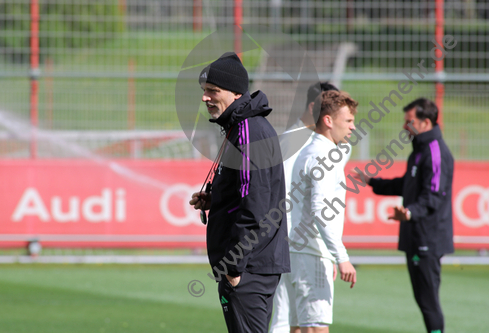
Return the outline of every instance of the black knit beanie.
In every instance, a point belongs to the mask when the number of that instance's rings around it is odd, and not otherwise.
[[[236,53],[232,52],[227,52],[218,59],[202,70],[199,77],[199,83],[210,83],[222,88],[236,93],[245,94],[248,90],[249,81],[247,72]]]

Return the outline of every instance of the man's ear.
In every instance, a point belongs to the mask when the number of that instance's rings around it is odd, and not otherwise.
[[[422,123],[424,124],[424,128],[427,129],[431,127],[432,127],[431,124],[431,120],[427,118],[423,120]]]
[[[239,99],[242,95],[243,94],[238,93],[234,93],[234,100],[235,100]]]
[[[333,124],[333,120],[331,116],[329,115],[325,115],[322,120],[323,124],[327,127],[325,128],[332,128]]]
[[[314,115],[313,114],[314,100],[312,103],[311,101],[308,105],[308,111],[310,115]]]

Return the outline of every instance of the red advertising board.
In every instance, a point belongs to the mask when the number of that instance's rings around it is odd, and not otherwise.
[[[200,221],[199,214],[188,205],[191,194],[199,190],[211,164],[208,160],[171,161],[131,160],[112,162],[95,162],[84,160],[2,160],[0,166],[0,246],[6,247],[24,245],[27,240],[37,238],[46,246],[93,247],[205,247],[205,228]],[[456,162],[453,195],[454,238],[457,248],[489,248],[489,177],[485,177],[489,169],[489,163],[473,162]],[[344,239],[346,245],[350,247],[396,248],[399,223],[387,219],[394,205],[402,203],[399,197],[375,196],[367,185],[357,194],[347,192],[346,202],[347,206]],[[387,178],[403,175],[406,163],[397,162],[389,169],[383,170],[378,175]],[[347,165],[346,172],[356,166],[363,169],[366,162],[354,162]]]
[[[38,160],[34,161],[0,161],[0,243],[6,246],[18,245],[20,240],[38,237],[44,245],[87,246],[100,246],[111,247],[130,246],[203,247],[205,243],[205,228],[200,221],[199,213],[191,208],[188,204],[191,194],[199,190],[211,165],[209,161],[123,161],[98,163],[85,160]]]

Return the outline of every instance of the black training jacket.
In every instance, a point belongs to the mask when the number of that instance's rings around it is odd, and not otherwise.
[[[290,261],[287,240],[287,227],[286,214],[281,211],[280,206],[285,198],[285,182],[279,141],[276,132],[265,117],[271,112],[266,95],[259,90],[251,95],[247,92],[231,104],[218,119],[209,121],[218,123],[228,136],[228,142],[224,144],[223,154],[212,183],[212,198],[207,229],[207,248],[209,260],[215,276],[228,274],[232,276],[239,276],[244,272],[260,274],[277,274],[290,272]]]
[[[453,239],[452,210],[452,185],[454,166],[454,160],[442,137],[439,126],[435,125],[432,130],[415,136],[413,142],[413,151],[408,159],[407,170],[404,177],[388,180],[377,178],[371,179],[369,184],[373,187],[374,193],[385,195],[398,195],[403,197],[403,205],[411,211],[411,220],[400,222],[399,243],[398,249],[410,253],[417,253],[421,254],[428,251],[438,256],[454,252]]]

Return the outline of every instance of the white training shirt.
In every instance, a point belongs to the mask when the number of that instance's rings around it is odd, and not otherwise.
[[[307,146],[312,140],[313,131],[309,130],[311,135],[309,137],[302,147],[299,148],[296,153],[286,159],[283,163],[285,180],[286,192],[287,194],[290,190],[290,187],[293,168],[296,160],[303,148]],[[291,141],[295,139],[295,137],[288,136],[286,135],[282,135],[280,141],[281,150],[284,157],[285,158],[293,152],[292,149],[297,149]],[[300,129],[306,128],[306,126],[300,118],[288,129],[284,134],[290,133]],[[287,219],[288,231],[290,234],[291,220],[291,212],[287,212]]]
[[[351,146],[341,143],[338,147],[330,140],[324,136],[314,132],[311,139],[311,143],[302,149],[295,162],[291,178],[293,183],[300,184],[296,190],[291,184],[286,196],[293,204],[291,214],[291,229],[289,235],[291,242],[289,246],[290,252],[310,254],[326,258],[339,263],[350,260],[342,240],[345,210],[339,203],[335,202],[334,207],[339,213],[334,212],[322,199],[326,199],[331,203],[336,197],[345,204],[346,191],[339,183],[345,182],[344,167],[351,153]],[[314,236],[305,231],[301,225],[310,224],[314,220],[314,227],[318,234],[307,227]],[[326,158],[323,163],[332,170],[328,171],[315,157]],[[322,222],[327,225],[324,227],[313,218],[313,216],[321,217]],[[307,239],[307,243],[296,231],[300,230]],[[329,221],[322,218],[322,211],[327,218],[335,217]],[[299,173],[302,169],[305,181],[302,180]],[[298,251],[296,248],[302,247],[306,243],[305,247]],[[314,171],[311,178],[311,172],[314,168]],[[341,151],[341,161],[339,156]],[[336,151],[330,154],[332,150]]]

